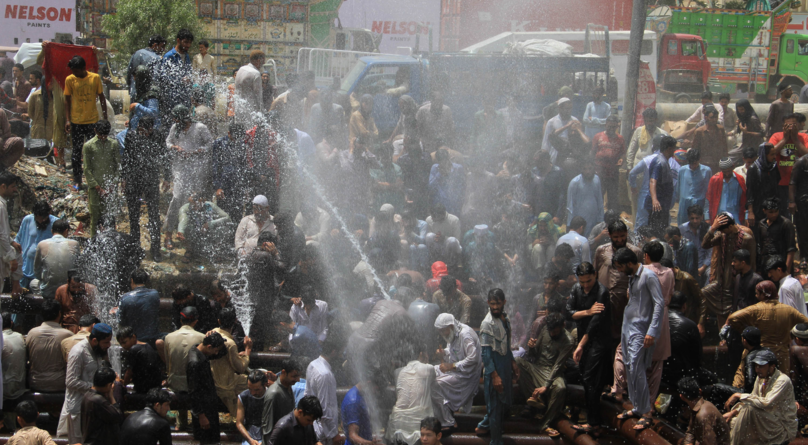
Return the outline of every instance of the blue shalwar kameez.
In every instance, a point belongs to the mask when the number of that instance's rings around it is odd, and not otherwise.
[[[507,414],[512,401],[512,371],[513,355],[511,349],[511,326],[506,314],[502,314],[500,318],[495,318],[489,312],[481,324],[480,333],[481,352],[484,371],[484,388],[487,412],[482,421],[478,424],[478,428],[490,430],[491,436],[490,445],[502,445],[503,422]],[[501,394],[494,389],[493,376],[495,370],[502,381],[504,390]]]

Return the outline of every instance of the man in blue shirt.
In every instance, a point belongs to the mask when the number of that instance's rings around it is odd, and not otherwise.
[[[174,107],[181,104],[187,107],[191,107],[191,91],[193,83],[191,79],[192,69],[191,59],[188,52],[194,39],[193,33],[186,29],[181,29],[177,34],[175,47],[166,53],[163,57],[160,69],[160,76],[161,98],[160,109],[162,117],[165,122],[170,122],[170,114]]]
[[[155,289],[147,288],[149,276],[145,270],[137,269],[131,275],[131,291],[122,296],[118,309],[119,325],[132,327],[138,339],[153,346],[159,335],[158,327],[159,323],[160,295]]]
[[[719,165],[720,172],[714,175],[710,180],[708,188],[707,196],[710,206],[709,216],[711,221],[718,215],[724,212],[727,212],[733,215],[738,215],[738,220],[743,222],[746,208],[746,189],[745,180],[739,174],[734,172],[734,164],[729,156],[720,160]]]
[[[374,441],[373,432],[369,410],[364,396],[367,392],[375,390],[375,385],[366,375],[366,378],[348,391],[343,400],[341,407],[341,417],[346,438],[345,445],[373,445],[378,442]]]
[[[435,159],[436,163],[431,168],[429,179],[429,191],[432,198],[432,204],[439,203],[443,204],[448,212],[454,215],[461,215],[465,194],[465,184],[466,178],[463,166],[452,162],[448,150],[441,148],[435,154]]]
[[[158,60],[166,45],[166,40],[160,35],[154,35],[149,38],[148,47],[139,50],[135,52],[130,60],[127,70],[127,83],[129,87],[130,95],[130,100],[134,100],[136,95],[135,80],[135,71],[141,66],[148,67],[152,61]]]
[[[660,146],[660,151],[656,158],[651,161],[648,172],[649,180],[649,195],[646,199],[644,205],[645,209],[649,212],[649,225],[657,232],[661,232],[669,225],[670,215],[670,209],[673,203],[674,183],[673,173],[669,164],[669,160],[673,155],[676,148],[677,141],[668,135],[662,138]]]
[[[22,250],[22,267],[23,277],[20,281],[20,285],[24,288],[28,288],[35,275],[34,263],[37,246],[39,242],[52,237],[52,223],[58,219],[51,214],[51,207],[47,201],[39,201],[34,205],[32,214],[25,216],[22,221],[18,232],[14,241],[19,244]]]
[[[698,275],[693,275],[693,277],[698,279],[701,286],[705,285],[704,282],[709,275],[709,270],[712,254],[712,248],[704,249],[700,243],[711,226],[704,221],[704,208],[700,205],[694,205],[687,208],[687,213],[688,221],[680,227],[680,231],[684,239],[688,240],[696,246],[698,254]]]
[[[681,231],[678,227],[670,226],[665,231],[665,240],[672,249],[674,253],[673,263],[680,269],[688,273],[694,277],[698,277],[699,262],[698,249],[692,242],[687,239],[683,239]]]

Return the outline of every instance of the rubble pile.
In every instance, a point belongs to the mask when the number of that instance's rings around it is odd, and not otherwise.
[[[70,173],[63,172],[57,167],[44,160],[23,156],[9,171],[19,176],[25,184],[20,191],[20,204],[23,209],[29,209],[37,200],[45,200],[51,203],[53,214],[61,219],[66,219],[72,223],[76,221],[87,223],[89,219],[89,212],[87,206],[87,192],[82,190],[77,191],[72,188],[72,177]]]

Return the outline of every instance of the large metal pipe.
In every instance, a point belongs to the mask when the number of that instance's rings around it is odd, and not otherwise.
[[[701,104],[699,103],[663,103],[657,102],[656,108],[662,120],[669,121],[681,121],[690,117]],[[760,119],[764,124],[768,116],[770,104],[759,104],[751,104]],[[795,104],[794,111],[808,115],[808,104]],[[730,104],[730,107],[734,108],[734,104]]]
[[[622,436],[635,445],[671,445],[664,439],[652,428],[648,428],[639,432],[633,428],[637,423],[637,419],[618,420],[616,416],[624,410],[631,407],[625,403],[622,407],[613,403],[605,401],[601,401],[601,411],[604,418],[609,419],[612,426],[617,429]]]

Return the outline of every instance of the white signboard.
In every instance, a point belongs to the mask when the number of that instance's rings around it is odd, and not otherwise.
[[[77,38],[76,27],[76,18],[75,2],[63,0],[32,0],[28,1],[16,0],[7,0],[0,4],[0,27],[3,31],[0,35],[0,46],[18,46],[24,43],[36,43],[45,40],[54,40],[57,33],[67,33]]]
[[[416,33],[420,33],[419,47],[421,51],[427,51],[429,44],[429,26],[432,30],[432,50],[438,50],[439,46],[440,22],[440,0],[346,0],[339,8],[339,18],[344,28],[362,28],[367,29],[374,33],[383,35],[380,46],[380,53],[402,53],[397,47],[416,47]]]

